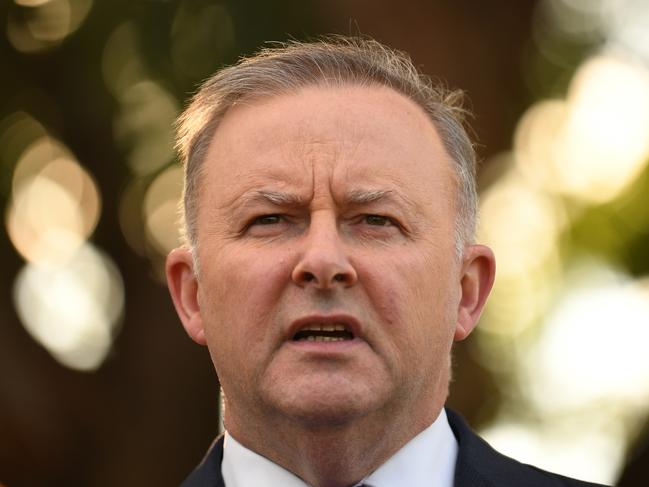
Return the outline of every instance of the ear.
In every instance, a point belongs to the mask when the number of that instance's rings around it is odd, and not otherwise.
[[[191,251],[183,247],[171,250],[166,260],[166,274],[168,287],[177,313],[188,335],[196,342],[202,345],[207,345],[203,326],[198,297],[198,282],[194,268],[194,263]]]
[[[495,258],[491,249],[483,245],[471,245],[466,248],[463,259],[460,285],[461,294],[459,304],[457,321],[454,339],[460,341],[466,338],[472,331],[476,325],[494,282],[495,276]]]

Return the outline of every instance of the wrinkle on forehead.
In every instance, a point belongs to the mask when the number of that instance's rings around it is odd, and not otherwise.
[[[207,157],[210,168],[206,174],[212,189],[208,206],[213,209],[230,207],[246,193],[261,189],[299,194],[301,198],[319,198],[325,204],[329,200],[341,203],[350,200],[346,192],[353,190],[405,190],[409,195],[402,200],[416,201],[417,205],[405,204],[406,207],[428,207],[429,201],[438,206],[440,196],[450,202],[455,202],[456,181],[452,161],[446,152],[433,125],[420,108],[390,89],[333,89],[311,88],[295,94],[274,97],[251,104],[232,108],[216,131]],[[374,112],[381,116],[387,123],[375,123]],[[319,103],[320,109],[313,106],[314,100]],[[427,170],[422,163],[431,164]]]
[[[374,204],[380,204],[404,209],[412,216],[421,214],[423,209],[405,194],[395,189],[367,189],[355,188],[344,191],[343,199],[331,198],[332,205],[339,209],[346,209],[352,207],[362,207]],[[313,207],[316,199],[314,194],[310,195],[304,192],[280,191],[269,189],[258,189],[245,192],[238,197],[230,206],[234,212],[259,204],[269,204],[277,207],[301,209]]]

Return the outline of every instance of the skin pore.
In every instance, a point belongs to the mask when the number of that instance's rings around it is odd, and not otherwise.
[[[230,109],[217,129],[206,157],[197,218],[197,257],[202,269],[197,278],[190,249],[173,250],[167,261],[168,282],[176,309],[190,337],[207,346],[227,399],[224,422],[229,433],[243,445],[286,468],[314,486],[331,487],[351,485],[365,477],[437,418],[447,397],[451,344],[466,337],[475,325],[494,279],[494,257],[487,247],[469,244],[461,258],[456,256],[454,236],[456,184],[452,163],[427,115],[414,102],[386,87],[307,87],[295,93],[242,103]],[[344,327],[349,339],[323,342],[295,339],[300,329],[322,323]]]

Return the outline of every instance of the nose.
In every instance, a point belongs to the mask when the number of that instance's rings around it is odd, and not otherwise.
[[[299,259],[291,274],[292,281],[301,287],[313,286],[318,289],[331,289],[337,286],[348,287],[352,286],[356,283],[358,278],[356,270],[350,261],[346,252],[335,221],[328,221],[324,218],[317,219],[313,217],[308,232],[305,236]]]

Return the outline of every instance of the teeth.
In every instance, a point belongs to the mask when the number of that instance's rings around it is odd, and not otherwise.
[[[308,324],[303,327],[294,335],[293,340],[299,341],[304,340],[311,341],[324,342],[348,340],[353,339],[353,334],[349,331],[347,326],[343,323],[320,322]]]
[[[319,336],[315,336],[311,335],[307,337],[306,336],[305,340],[310,341],[320,342],[341,341],[345,340],[344,338],[340,337]]]
[[[313,324],[309,324],[302,328],[302,330],[313,331],[346,331],[346,326],[341,323],[315,323]]]

